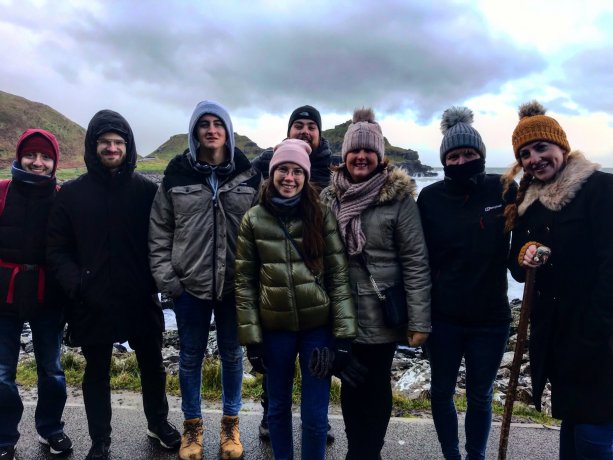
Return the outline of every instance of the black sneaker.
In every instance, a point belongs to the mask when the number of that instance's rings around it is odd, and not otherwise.
[[[259,437],[264,441],[269,441],[270,439],[270,434],[267,421],[266,416],[264,416],[261,421],[260,425],[259,426]]]
[[[147,434],[150,437],[158,440],[161,446],[167,449],[175,449],[179,447],[181,443],[181,435],[174,425],[166,420],[164,420],[157,425],[148,427]]]
[[[97,442],[93,442],[88,454],[84,460],[110,460],[110,442],[98,441]]]
[[[15,448],[15,446],[4,446],[0,447],[0,460],[14,460]]]
[[[68,452],[72,449],[72,442],[68,436],[62,432],[51,436],[47,438],[45,438],[39,435],[38,438],[39,442],[46,445],[49,445],[51,454],[57,455],[64,454]]]

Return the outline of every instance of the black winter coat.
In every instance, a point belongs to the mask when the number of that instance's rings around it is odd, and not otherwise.
[[[149,267],[148,256],[148,230],[150,209],[157,187],[153,182],[134,172],[136,156],[132,131],[123,117],[115,112],[104,110],[96,114],[90,123],[85,140],[85,159],[88,173],[64,184],[58,195],[50,217],[48,233],[48,263],[72,301],[67,317],[73,342],[79,345],[87,345],[123,341],[131,337],[147,334],[160,334],[163,329],[163,317],[161,309],[153,300],[156,289]],[[109,131],[117,132],[127,140],[126,159],[117,172],[113,175],[99,161],[96,155],[96,140],[99,135]]]
[[[521,247],[531,240],[551,247],[552,253],[547,263],[536,271],[535,287],[536,291],[531,313],[530,356],[534,403],[538,409],[547,378],[551,383],[553,417],[580,423],[613,422],[613,175],[595,171],[597,166],[589,162],[577,151],[569,155],[567,164],[553,183],[543,184],[536,181],[527,190],[524,201],[518,208],[519,218],[513,231],[511,268],[514,277],[522,282],[526,272],[518,266],[517,258]]]
[[[503,213],[506,202],[503,198],[502,186],[499,175],[480,175],[476,183],[459,185],[448,179],[429,185],[422,190],[417,200],[428,250],[432,279],[432,319],[468,326],[484,326],[510,323],[511,317],[507,294],[507,260],[511,235],[505,234]]]
[[[56,194],[56,180],[52,179],[45,183],[32,184],[13,179],[9,187],[4,211],[0,217],[0,260],[11,263],[44,266],[48,217]],[[61,290],[51,275],[44,268],[44,303],[39,303],[38,298],[39,271],[30,269],[22,270],[14,277],[13,285],[14,296],[11,304],[6,302],[13,268],[0,267],[0,316],[18,316],[26,320],[35,318],[42,308],[55,308],[59,315],[64,300]]]

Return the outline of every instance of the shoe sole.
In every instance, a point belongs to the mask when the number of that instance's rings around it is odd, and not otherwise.
[[[153,438],[151,439],[156,439],[162,447],[168,450],[174,450],[179,448],[180,444],[180,439],[179,442],[174,446],[170,446],[166,444],[159,438],[157,434],[148,429],[147,432],[148,437]]]
[[[50,453],[54,455],[60,455],[65,454],[72,450],[72,445],[68,448],[67,449],[58,451],[54,449],[50,445],[48,441],[44,438],[42,436],[38,435],[38,440],[41,444],[49,446],[50,450]]]

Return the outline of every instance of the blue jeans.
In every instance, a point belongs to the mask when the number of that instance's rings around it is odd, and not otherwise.
[[[243,352],[238,340],[238,331],[235,298],[231,296],[225,297],[222,302],[198,299],[185,291],[181,296],[174,300],[177,325],[180,342],[179,365],[179,376],[182,399],[182,409],[185,420],[202,417],[201,402],[202,368],[207,346],[211,319],[214,311],[217,335],[217,342],[221,360],[222,399],[223,415],[237,416],[242,405]]]
[[[563,420],[560,433],[560,460],[609,460],[613,459],[613,423],[597,424],[576,424],[567,420]]]
[[[64,424],[61,420],[67,396],[65,377],[60,362],[60,352],[64,320],[61,312],[49,308],[42,311],[35,319],[30,321],[38,378],[38,399],[35,414],[36,431],[44,438],[63,432]],[[19,438],[18,426],[23,412],[23,405],[15,381],[20,345],[20,339],[23,327],[23,321],[16,317],[0,317],[0,446],[15,445]]]
[[[276,460],[284,460],[293,459],[292,394],[296,357],[298,354],[301,373],[301,417],[302,427],[301,460],[319,460],[325,458],[329,399],[330,393],[330,378],[320,379],[313,377],[308,370],[308,362],[314,348],[332,345],[332,335],[330,329],[326,327],[297,332],[285,331],[263,331],[264,361],[267,367],[268,397],[268,422],[272,449]]]
[[[465,357],[467,408],[465,422],[467,460],[484,459],[491,425],[492,411],[493,384],[506,346],[509,333],[509,325],[482,327],[468,327],[434,320],[427,344],[431,367],[431,400],[433,420],[445,459],[461,459],[459,448],[457,415],[453,398],[462,357]]]

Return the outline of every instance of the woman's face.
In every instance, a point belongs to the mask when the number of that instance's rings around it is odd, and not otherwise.
[[[38,152],[30,152],[23,154],[20,163],[22,169],[30,173],[38,175],[51,175],[54,165],[54,160],[46,154]]]
[[[558,172],[562,169],[564,162],[564,156],[565,152],[561,147],[556,144],[544,141],[536,141],[522,147],[519,151],[519,157],[524,171],[542,182],[546,182],[554,178]]]
[[[281,197],[286,198],[291,198],[299,194],[303,189],[305,181],[305,174],[303,168],[294,163],[286,162],[287,163],[282,163],[273,170],[273,185]]]
[[[357,183],[364,181],[375,171],[379,163],[377,152],[370,150],[361,149],[348,152],[345,161],[347,169],[353,181]]]

